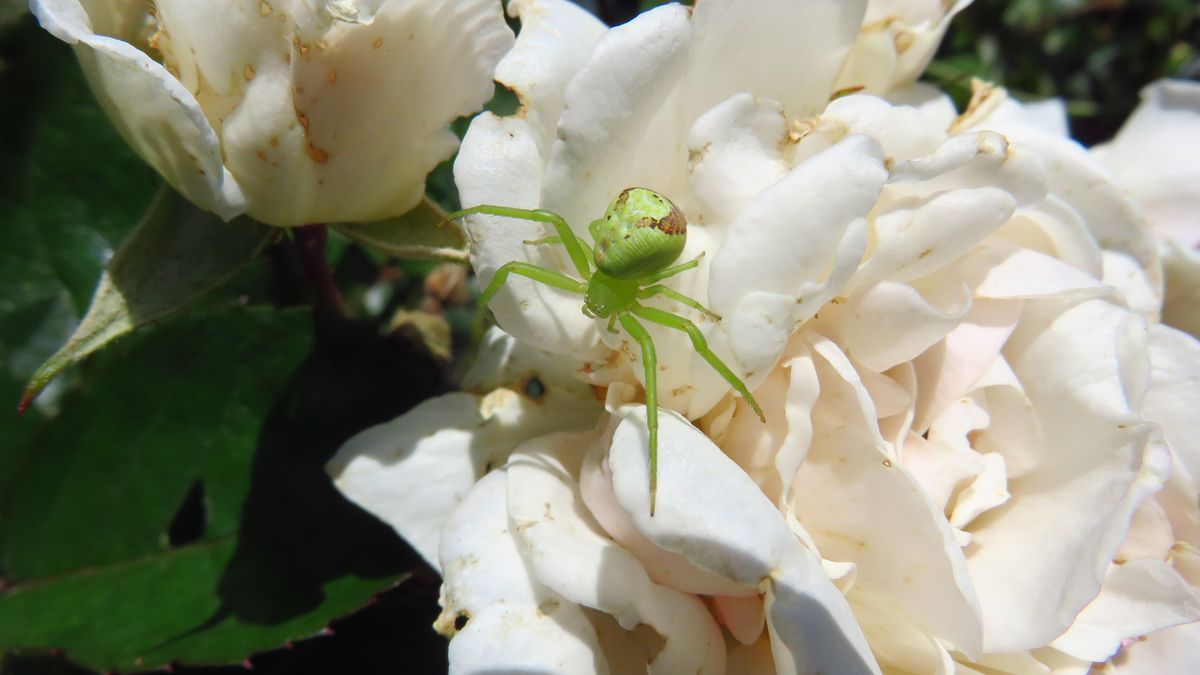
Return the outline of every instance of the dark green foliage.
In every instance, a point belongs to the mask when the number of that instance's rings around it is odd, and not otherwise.
[[[969,79],[975,75],[1002,84],[1014,95],[1029,100],[1058,97],[1067,101],[1073,134],[1087,145],[1110,139],[1137,104],[1140,88],[1162,77],[1200,78],[1200,5],[1191,0],[977,0],[956,18],[926,78],[951,91],[961,106],[969,97]]]

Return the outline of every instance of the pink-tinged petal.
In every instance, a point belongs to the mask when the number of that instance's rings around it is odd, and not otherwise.
[[[1116,675],[1158,675],[1172,672],[1187,673],[1200,672],[1200,649],[1195,648],[1200,642],[1200,621],[1158,631],[1142,640],[1134,642],[1122,650],[1104,672]]]
[[[1194,588],[1163,560],[1143,558],[1110,567],[1098,597],[1081,611],[1071,628],[1052,643],[1054,647],[1075,657],[1096,662],[1106,661],[1117,652],[1124,639],[1145,636],[1163,629],[1200,620],[1200,591]]]
[[[978,606],[961,551],[944,516],[894,456],[878,432],[873,408],[851,364],[832,342],[814,337],[810,339],[823,391],[814,411],[813,446],[795,479],[793,503],[795,511],[825,557],[853,562],[858,566],[855,587],[880,596],[924,625],[930,632],[968,654],[979,654],[982,637]]]
[[[942,340],[913,360],[919,385],[913,427],[918,434],[924,433],[931,423],[952,401],[965,394],[992,366],[1020,318],[1022,300],[992,300],[975,300],[964,320]]]
[[[570,601],[612,615],[621,628],[629,632],[643,624],[655,630],[662,639],[661,645],[640,667],[651,672],[674,673],[720,673],[724,671],[725,647],[720,630],[703,603],[696,597],[652,582],[637,559],[610,539],[587,511],[576,482],[582,457],[593,434],[545,436],[526,443],[513,455],[508,465],[508,512],[510,524],[533,577]]]
[[[474,487],[447,522],[439,551],[444,580],[441,595],[442,612],[434,628],[451,638],[449,649],[450,674],[509,672],[602,674],[609,672],[596,632],[581,609],[530,578],[509,526],[506,505],[506,475],[503,469],[488,474]]]
[[[798,543],[777,509],[750,478],[701,433],[676,414],[660,410],[659,421],[657,511],[650,516],[648,457],[644,406],[629,406],[615,431],[609,453],[614,492],[618,503],[644,535],[660,547],[681,554],[695,565],[741,584],[748,592],[765,591],[768,625],[778,672],[879,672],[844,598],[825,575],[817,558]],[[715,494],[723,495],[719,501],[710,497]]]
[[[193,95],[161,65],[129,43],[93,33],[89,17],[77,0],[38,0],[31,3],[31,9],[45,29],[73,46],[98,102],[133,150],[165,178],[176,190],[201,207],[229,220],[245,211],[247,204],[241,188],[231,174],[223,167],[218,137]]]
[[[1141,90],[1141,103],[1113,140],[1097,154],[1113,174],[1117,183],[1132,195],[1159,236],[1176,241],[1185,248],[1195,248],[1200,242],[1200,154],[1194,150],[1200,143],[1200,84],[1179,80],[1161,80]]]
[[[748,91],[780,102],[790,118],[802,118],[821,112],[834,89],[834,82],[859,29],[867,4],[864,0],[792,2],[788,0],[705,0],[695,5],[693,21],[695,36],[692,46],[684,100],[689,120],[736,92]]]
[[[487,394],[455,393],[427,400],[391,422],[370,427],[347,441],[326,467],[343,494],[393,527],[436,569],[439,535],[451,513],[479,478],[493,468],[502,466],[518,444],[551,431],[590,429],[601,411],[587,385],[569,378],[552,359],[493,330],[485,339],[480,358],[467,382],[487,383]]]
[[[543,155],[548,157],[558,119],[563,107],[567,82],[585,63],[592,49],[606,30],[604,24],[575,3],[564,0],[516,0],[508,3],[508,14],[521,20],[521,28],[513,48],[496,66],[495,79],[515,93],[524,108],[524,116],[538,131],[538,143]]]
[[[544,161],[538,151],[537,130],[526,120],[516,117],[500,118],[485,112],[473,120],[455,163],[455,179],[464,206],[490,204],[524,208],[538,208],[540,199],[540,183]],[[582,297],[513,274],[489,305],[500,326],[522,341],[547,351],[588,358],[598,344],[595,321],[581,314]],[[548,237],[547,231],[541,224],[522,220],[475,214],[465,219],[472,252],[472,263],[481,284],[488,284],[499,267],[511,261],[524,261],[565,273],[569,271],[569,263],[557,247],[528,245],[524,242]]]
[[[1128,311],[1097,299],[1071,305],[1053,301],[1026,301],[1022,318],[1003,351],[1039,418],[1044,441],[1036,467],[1007,486],[1013,499],[972,522],[973,545],[968,551],[968,564],[984,610],[986,651],[1010,652],[1036,648],[1062,633],[1099,590],[1104,571],[1127,531],[1130,517],[1138,503],[1161,486],[1169,470],[1169,452],[1135,411],[1147,369],[1145,324]],[[1029,559],[1040,560],[1036,576],[1026,573]]]
[[[721,622],[735,639],[744,645],[753,645],[762,634],[765,623],[765,616],[763,602],[758,596],[723,596],[719,595],[712,598],[713,606]]]
[[[692,32],[689,9],[676,5],[665,5],[644,13],[629,23],[608,31],[598,42],[590,57],[566,87],[565,100],[542,191],[542,206],[563,215],[577,232],[585,236],[588,222],[602,216],[609,202],[627,186],[649,187],[673,198],[686,193],[681,157],[686,156],[685,127],[669,112],[671,95],[683,74]]]
[[[700,116],[691,129],[688,139],[688,168],[692,192],[699,212],[704,214],[704,229],[722,228],[730,222],[764,189],[785,175],[789,168],[780,150],[788,138],[787,118],[777,102],[742,92],[718,104]]]

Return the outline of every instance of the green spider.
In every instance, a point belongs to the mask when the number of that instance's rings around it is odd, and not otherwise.
[[[581,279],[518,260],[501,265],[480,298],[480,305],[485,307],[512,273],[550,286],[584,295],[583,313],[592,318],[608,318],[607,329],[615,334],[617,322],[640,345],[645,376],[645,394],[649,440],[651,517],[655,510],[657,482],[657,362],[653,340],[638,318],[687,333],[696,351],[749,403],[762,422],[766,418],[742,380],[713,353],[699,328],[686,318],[638,302],[659,295],[720,320],[716,314],[701,304],[659,282],[699,265],[700,257],[672,266],[685,247],[687,226],[684,216],[668,198],[647,188],[626,188],[610,204],[604,216],[590,223],[588,230],[595,244],[592,248],[575,235],[563,217],[548,210],[515,208],[495,205],[481,205],[450,214],[449,220],[477,213],[552,224],[558,235],[527,244],[563,244]]]

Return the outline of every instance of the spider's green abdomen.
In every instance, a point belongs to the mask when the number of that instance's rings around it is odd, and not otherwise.
[[[637,279],[664,269],[679,257],[686,242],[686,220],[678,208],[667,197],[646,188],[628,188],[620,193],[609,206],[604,216],[589,225],[589,231],[595,243],[594,254],[597,268],[615,279]]]

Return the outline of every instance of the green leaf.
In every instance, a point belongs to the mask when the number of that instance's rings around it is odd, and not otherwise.
[[[85,309],[106,262],[143,213],[161,181],[129,148],[92,98],[71,49],[26,18],[4,33],[0,45],[0,161],[0,367],[8,378],[24,380],[67,339]],[[0,399],[0,409],[16,404],[21,389],[19,383]]]
[[[26,388],[21,403],[21,410],[62,370],[143,324],[159,319],[187,305],[228,278],[257,255],[270,236],[271,229],[244,217],[226,223],[218,217],[195,207],[169,188],[163,186],[137,227],[129,236],[103,273],[86,314],[66,344],[37,369]]]
[[[396,257],[405,259],[434,260],[463,263],[468,262],[467,244],[465,234],[457,222],[446,220],[444,211],[427,197],[418,206],[399,217],[365,224],[351,223],[333,225],[335,229],[347,237]]]
[[[343,499],[323,471],[324,462],[350,434],[394,415],[430,394],[440,371],[428,356],[399,335],[381,336],[374,325],[343,322],[319,326],[313,343],[308,313],[237,307],[215,312],[190,314],[123,341],[91,362],[82,386],[64,398],[61,414],[32,435],[23,463],[0,488],[0,568],[7,586],[0,594],[0,649],[63,648],[72,660],[101,670],[151,668],[167,663],[238,663],[251,654],[318,633],[331,619],[355,610],[419,563],[390,529]],[[395,382],[410,383],[398,393]]]

